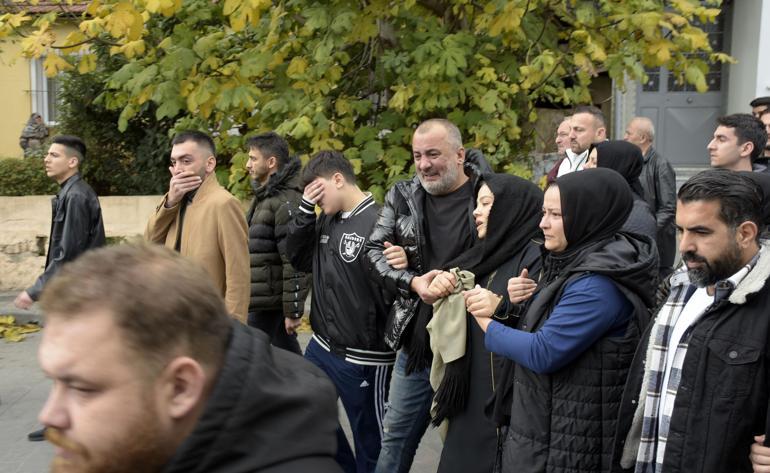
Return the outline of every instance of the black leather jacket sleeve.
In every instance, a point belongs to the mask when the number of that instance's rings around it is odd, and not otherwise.
[[[413,278],[419,274],[413,268],[410,260],[410,267],[404,270],[392,269],[383,253],[385,249],[385,241],[397,245],[402,245],[397,236],[397,218],[396,201],[399,197],[399,191],[394,185],[387,194],[376,223],[368,240],[366,248],[367,255],[374,268],[374,272],[388,291],[392,293],[398,293],[405,297],[410,297],[410,285]]]
[[[37,301],[43,288],[48,281],[61,267],[65,263],[74,259],[86,250],[90,237],[91,207],[88,197],[81,194],[72,193],[66,197],[63,211],[59,210],[53,218],[52,234],[50,243],[48,263],[44,271],[27,291],[31,298]]]
[[[671,225],[675,219],[676,205],[676,177],[672,165],[666,160],[659,158],[656,163],[658,179],[656,189],[657,193],[656,197],[657,205],[655,210],[657,226],[658,231]]]

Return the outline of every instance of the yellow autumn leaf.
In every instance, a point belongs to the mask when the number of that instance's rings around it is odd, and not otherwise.
[[[55,76],[61,71],[73,69],[72,65],[60,56],[56,54],[49,54],[45,59],[43,63],[44,68],[46,76],[51,77]]]
[[[78,66],[78,72],[81,74],[85,74],[94,71],[96,68],[96,54],[91,53],[81,56]]]

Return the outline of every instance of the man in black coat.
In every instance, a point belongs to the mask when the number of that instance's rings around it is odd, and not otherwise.
[[[64,267],[44,290],[40,303],[47,318],[39,351],[40,366],[54,384],[38,419],[47,427],[46,438],[57,447],[51,471],[87,473],[342,473],[335,462],[337,418],[336,393],[329,379],[312,364],[284,350],[273,349],[262,332],[230,320],[222,297],[203,268],[169,249],[153,245],[119,245],[92,251]]]
[[[413,179],[396,183],[389,191],[366,247],[367,254],[382,285],[396,296],[385,330],[385,341],[392,350],[400,349],[395,365],[389,393],[389,406],[383,424],[383,442],[376,469],[376,473],[401,473],[409,471],[418,445],[428,425],[433,392],[429,379],[430,354],[426,326],[432,315],[432,303],[450,293],[455,281],[441,273],[446,264],[472,246],[476,238],[475,223],[472,213],[475,206],[475,187],[482,171],[490,169],[480,152],[464,149],[459,129],[448,120],[432,119],[422,123],[414,132],[412,146],[416,175]]]
[[[86,146],[80,138],[73,136],[61,135],[53,138],[48,152],[43,161],[47,176],[60,184],[60,191],[52,200],[52,216],[51,231],[45,269],[32,286],[18,294],[14,302],[19,309],[27,309],[39,298],[45,284],[60,268],[64,263],[74,259],[86,250],[104,245],[105,236],[99,199],[92,189],[81,177],[79,173],[80,167],[86,155]]]
[[[676,223],[682,234],[679,248],[686,266],[671,276],[671,290],[666,304],[661,308],[643,336],[631,367],[621,403],[612,468],[613,472],[631,472],[674,471],[684,473],[751,472],[750,449],[755,437],[765,432],[768,404],[768,346],[770,327],[767,311],[770,301],[770,246],[758,237],[763,227],[762,210],[763,191],[744,174],[721,169],[712,169],[696,175],[680,188],[678,195]]]
[[[47,176],[60,184],[60,191],[52,200],[52,214],[51,229],[45,269],[32,286],[18,294],[14,301],[15,307],[28,310],[39,297],[48,280],[60,269],[63,264],[74,259],[87,250],[105,245],[105,235],[100,204],[97,196],[90,186],[82,179],[79,173],[80,167],[86,155],[86,145],[78,136],[61,135],[53,138],[48,152],[43,161]],[[28,434],[29,441],[42,441],[44,433],[42,429]]]
[[[639,180],[644,191],[644,197],[654,214],[657,225],[657,236],[656,241],[659,254],[659,272],[662,279],[672,272],[676,250],[676,240],[674,220],[676,208],[676,175],[672,166],[653,146],[655,132],[653,122],[648,117],[635,117],[629,123],[625,131],[624,140],[636,145],[641,149],[644,160],[643,170]]]

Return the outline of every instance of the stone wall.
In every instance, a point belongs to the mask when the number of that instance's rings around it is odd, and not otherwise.
[[[51,220],[51,196],[25,196],[23,197],[0,197],[0,291],[11,291],[24,288],[31,284],[44,268]],[[112,196],[100,198],[107,238],[132,239],[141,237],[148,219],[160,201],[161,196]]]

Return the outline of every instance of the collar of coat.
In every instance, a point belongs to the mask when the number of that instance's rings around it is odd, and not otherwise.
[[[763,240],[760,245],[760,252],[759,257],[754,267],[736,287],[729,296],[729,302],[733,304],[740,305],[744,304],[749,296],[757,293],[762,290],[770,276],[770,240]],[[672,289],[675,287],[690,284],[686,266],[674,274],[671,278],[671,285]]]

